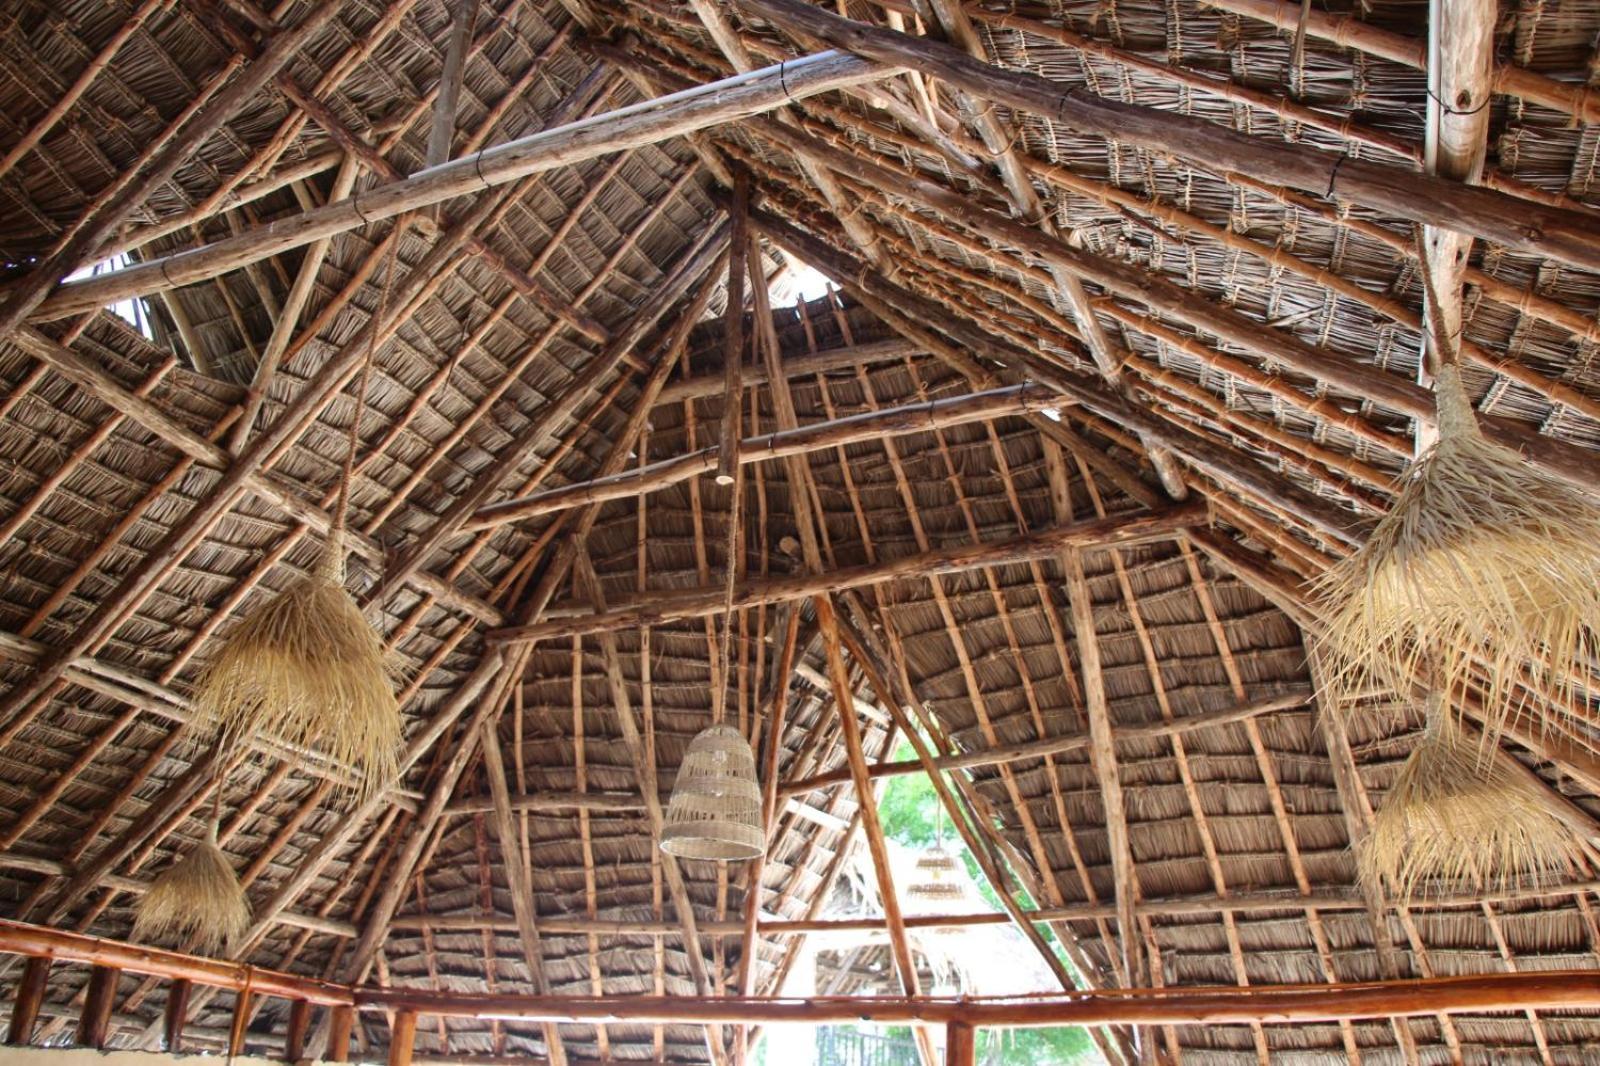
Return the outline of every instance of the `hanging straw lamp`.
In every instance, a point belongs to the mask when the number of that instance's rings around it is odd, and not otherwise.
[[[1376,685],[1407,692],[1422,668],[1434,673],[1440,692],[1452,703],[1460,703],[1470,677],[1481,685],[1486,743],[1494,744],[1505,724],[1528,709],[1527,692],[1516,684],[1524,675],[1562,691],[1575,681],[1586,690],[1600,630],[1600,512],[1594,499],[1528,465],[1517,453],[1485,438],[1461,381],[1457,343],[1434,324],[1430,347],[1435,361],[1438,439],[1403,475],[1395,503],[1360,549],[1329,569],[1316,584],[1326,626],[1320,642],[1334,666],[1329,681],[1347,694]],[[1424,277],[1432,307],[1439,304],[1425,264]]]
[[[394,247],[362,370],[334,521],[322,556],[311,573],[244,618],[228,635],[225,644],[199,680],[194,699],[205,720],[218,729],[225,745],[232,747],[260,733],[294,748],[315,750],[352,775],[342,781],[361,801],[383,790],[397,775],[403,724],[381,640],[344,586],[345,532],[361,420],[377,338],[395,267]]]
[[[660,849],[676,858],[747,862],[765,851],[766,839],[754,754],[746,737],[737,729],[723,723],[732,636],[732,601],[742,484],[739,468],[735,467],[728,527],[723,636],[718,648],[721,669],[713,700],[713,724],[693,737],[677,774],[661,834]]]
[[[1534,777],[1497,747],[1486,752],[1478,740],[1467,736],[1438,695],[1428,698],[1426,734],[1408,757],[1392,789],[1378,811],[1358,853],[1362,880],[1375,885],[1387,883],[1402,902],[1428,887],[1447,890],[1469,884],[1474,890],[1491,889],[1527,882],[1539,883],[1574,867],[1582,857],[1579,828],[1547,804]]]
[[[137,905],[131,939],[146,942],[193,939],[193,949],[203,954],[216,954],[238,943],[250,926],[251,914],[244,891],[232,867],[218,843],[221,785],[219,781],[205,840],[156,878]]]

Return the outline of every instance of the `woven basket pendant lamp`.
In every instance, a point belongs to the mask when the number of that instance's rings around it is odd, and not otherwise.
[[[1587,665],[1600,641],[1600,508],[1591,496],[1530,466],[1514,451],[1486,438],[1459,377],[1459,343],[1436,326],[1429,347],[1435,364],[1438,440],[1403,474],[1394,504],[1360,549],[1330,568],[1317,583],[1326,629],[1319,642],[1335,668],[1329,681],[1337,688],[1356,693],[1374,684],[1407,693],[1421,671],[1430,671],[1447,702],[1459,703],[1475,674],[1485,712],[1485,742],[1493,745],[1506,722],[1527,713],[1537,730],[1545,702],[1535,706],[1519,683],[1524,673],[1558,691],[1589,688]],[[1423,270],[1431,304],[1439,306],[1428,270]],[[1577,691],[1580,706],[1589,693]]]
[[[195,702],[205,721],[218,729],[223,743],[230,747],[260,733],[296,749],[317,751],[351,775],[340,780],[361,801],[382,791],[398,774],[398,752],[403,738],[402,719],[380,637],[344,586],[345,531],[360,425],[380,322],[383,318],[396,261],[391,247],[389,268],[362,369],[334,521],[322,556],[310,574],[246,617],[232,631],[196,686]]]
[[[756,859],[765,849],[765,832],[762,825],[760,792],[756,781],[755,760],[749,744],[738,730],[728,725],[713,725],[697,734],[691,742],[675,782],[661,837],[661,850],[679,858],[731,861]]]
[[[747,861],[761,856],[767,843],[753,749],[739,730],[722,722],[725,707],[730,645],[733,637],[731,602],[733,588],[742,480],[735,468],[729,513],[723,635],[717,650],[723,682],[713,694],[713,724],[693,737],[677,774],[661,834],[660,849],[676,858],[724,861]]]

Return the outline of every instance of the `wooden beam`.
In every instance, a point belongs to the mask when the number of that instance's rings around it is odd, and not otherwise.
[[[326,237],[460,196],[628,148],[650,144],[718,124],[732,122],[820,92],[893,75],[898,71],[832,51],[786,62],[568,124],[496,146],[303,213],[201,247],[151,260],[133,267],[66,284],[39,308],[40,317],[59,318],[80,314],[135,295],[146,295],[213,277]]]
[[[145,200],[196,155],[201,146],[248,104],[284,66],[320,33],[343,7],[342,0],[320,0],[294,29],[275,34],[259,56],[234,75],[210,103],[192,118],[135,180],[113,188],[113,196],[92,204],[73,234],[0,298],[0,341],[8,340],[55,286],[79,267],[87,265],[95,253]],[[85,310],[95,310],[112,300],[93,303]]]
[[[963,92],[957,96],[964,115],[998,165],[1008,198],[1019,218],[1052,236],[1059,236],[1050,213],[1046,211],[1018,154],[1011,131],[1003,127],[993,108]],[[1112,388],[1131,395],[1120,369],[1129,355],[1100,324],[1086,289],[1078,276],[1052,264],[1051,271],[1055,286],[1052,296],[1057,304],[1065,304],[1096,367]],[[950,42],[972,57],[986,61],[988,55],[961,0],[927,0]],[[1146,453],[1169,497],[1184,499],[1188,491],[1172,454],[1154,442],[1146,441]]]
[[[953,1021],[946,1024],[946,1066],[976,1066],[976,1028],[969,1023],[960,1021]]]
[[[1427,172],[1472,185],[1480,181],[1487,153],[1490,122],[1491,77],[1498,6],[1495,0],[1431,0],[1428,24],[1429,40],[1428,84],[1424,167]],[[1429,225],[1423,228],[1423,248],[1432,287],[1424,286],[1425,310],[1430,317],[1431,329],[1451,338],[1463,338],[1463,286],[1473,243],[1472,236],[1447,227]],[[1414,441],[1419,454],[1438,437],[1435,429],[1420,425]],[[1419,382],[1430,385],[1433,368],[1425,357],[1419,362]]]
[[[887,64],[927,71],[954,87],[978,97],[1044,117],[1078,131],[1190,160],[1216,173],[1240,173],[1263,181],[1345,200],[1387,214],[1462,231],[1514,250],[1600,270],[1600,215],[1559,208],[1383,164],[1256,137],[1175,112],[1119,102],[1029,73],[994,67],[944,43],[909,36],[837,16],[801,0],[737,0],[742,9],[768,19],[794,33]]]
[[[1307,35],[1418,70],[1428,69],[1429,43],[1389,31],[1347,15],[1276,0],[1203,0],[1206,6],[1261,20],[1290,33],[1305,31]],[[1564,82],[1514,64],[1497,62],[1490,73],[1494,90],[1574,117],[1582,123],[1600,123],[1600,102],[1582,81]]]
[[[29,956],[15,992],[5,1042],[9,1046],[26,1046],[31,1044],[33,1031],[46,995],[49,972],[52,960],[49,956]]]
[[[502,479],[546,443],[585,399],[590,398],[655,324],[719,260],[728,239],[728,225],[706,230],[629,319],[626,327],[614,333],[603,351],[590,360],[558,396],[541,406],[535,419],[501,455],[490,469],[478,473],[470,485],[431,526],[387,566],[377,586],[368,594],[366,603],[383,602],[413,573],[420,572],[425,563],[462,525],[494,495]]]
[[[387,1060],[388,1066],[412,1066],[418,1017],[415,1011],[403,1010],[396,1013],[391,1028]],[[559,1066],[563,1059],[553,1053],[548,1057],[552,1066]],[[554,1029],[555,1025],[551,1024],[546,1029]]]
[[[298,1063],[305,1056],[306,1040],[310,1027],[312,1004],[303,998],[291,1001],[285,1034],[285,1058],[288,1063]]]
[[[921,353],[916,345],[901,338],[894,337],[885,340],[842,345],[806,355],[784,358],[780,365],[788,379],[803,379],[832,371],[876,364],[898,362]],[[724,379],[721,370],[697,375],[670,383],[662,390],[657,405],[680,405],[683,401],[704,398],[721,394]],[[747,390],[768,384],[765,363],[756,362],[743,368],[742,381]]]
[[[162,1031],[159,1049],[173,1055],[183,1053],[184,1031],[193,984],[190,979],[180,978],[170,982],[163,1010]],[[295,1002],[309,1005],[309,1001],[297,1000]]]
[[[495,832],[500,844],[503,870],[506,875],[519,934],[519,941],[532,984],[539,994],[550,995],[537,917],[537,899],[533,885],[527,881],[525,859],[509,799],[509,790],[498,734],[498,716],[486,720],[481,727],[481,744],[484,754],[484,767],[492,795]],[[543,1028],[547,1052],[553,1066],[565,1066],[566,1054],[557,1026],[549,1023]]]
[[[447,162],[450,156],[456,130],[458,103],[464,76],[467,53],[479,0],[456,0],[450,5],[451,27],[434,108],[423,168],[431,168]]]
[[[1066,587],[1089,728],[1090,764],[1098,781],[1113,875],[1122,978],[1130,986],[1140,981],[1142,954],[1134,910],[1139,888],[1129,835],[1126,800],[1123,793],[1095,620],[1094,606],[1083,565],[1082,551],[1063,551],[1060,561],[1066,575]],[[1072,519],[1069,482],[1062,453],[1054,442],[1044,441],[1044,446],[1053,512],[1058,522]]]
[[[717,483],[725,486],[734,484],[736,471],[740,462],[742,391],[741,377],[745,346],[744,328],[745,312],[745,291],[748,273],[746,261],[749,250],[749,213],[751,194],[751,179],[748,171],[740,167],[735,173],[735,181],[729,215],[732,222],[731,247],[728,266],[727,303],[723,318],[723,397],[720,431],[714,459]]]
[[[797,999],[722,997],[564,996],[542,997],[494,996],[409,989],[362,989],[356,995],[363,1010],[409,1009],[443,1016],[480,1017],[487,1012],[506,1017],[589,1023],[625,1017],[634,1022],[664,1021],[691,1024],[767,1022],[805,1024],[866,1021],[935,1024],[963,1021],[977,1027],[1040,1027],[1105,1024],[1153,1024],[1231,1025],[1257,1021],[1292,1024],[1458,1012],[1476,1013],[1527,1009],[1592,1010],[1600,1006],[1600,982],[1594,971],[1570,970],[1385,982],[1238,987],[1224,986],[1083,992],[1064,997],[987,1000],[982,997],[848,997]]]
[[[1061,400],[1047,387],[1030,383],[855,415],[742,439],[728,455],[717,445],[599,479],[575,483],[482,507],[460,527],[464,530],[478,530],[546,515],[573,507],[644,495],[721,468],[726,456],[742,466],[894,435],[910,434],[1041,410]]]
[[[1003,541],[938,549],[882,563],[840,568],[823,574],[805,574],[740,582],[735,589],[733,608],[738,610],[763,604],[786,602],[826,593],[903,579],[960,572],[981,567],[1048,558],[1067,547],[1100,547],[1128,545],[1169,538],[1180,531],[1205,522],[1206,507],[1190,503],[1128,516],[1074,523]],[[552,621],[497,630],[489,634],[494,641],[513,644],[706,616],[723,610],[724,589],[708,587],[645,594],[606,611],[576,613],[572,611]]]
[[[340,1005],[333,1008],[330,1013],[327,1045],[322,1056],[328,1062],[345,1062],[349,1060],[349,1045],[355,1021],[355,1012],[350,1006]]]
[[[97,964],[92,970],[88,982],[74,1039],[76,1045],[98,1050],[106,1046],[112,1009],[115,997],[117,983],[122,971],[112,966]]]
[[[611,703],[612,714],[634,767],[635,776],[643,798],[650,826],[652,846],[661,839],[665,813],[660,800],[655,765],[647,756],[646,746],[635,719],[614,637],[609,630],[598,634]],[[711,997],[713,991],[698,930],[698,921],[688,887],[676,858],[668,853],[661,856],[663,873],[682,931],[686,959],[697,994]],[[604,592],[585,548],[580,548],[574,562],[580,585],[597,607],[604,611]],[[713,1066],[726,1066],[726,1053],[718,1027],[707,1026],[706,1043]]]
[[[1118,744],[1142,744],[1151,740],[1220,726],[1304,705],[1312,696],[1309,688],[1297,687],[1290,691],[1235,705],[1183,716],[1170,722],[1159,721],[1139,726],[1119,726],[1111,739]],[[939,772],[1036,759],[1089,747],[1092,739],[1086,732],[1001,747],[986,747],[934,758],[933,765]],[[780,795],[796,795],[834,786],[849,780],[848,768],[840,768],[780,785]],[[904,760],[876,765],[868,771],[873,778],[905,775],[924,772],[920,760]]]
[[[1127,299],[1308,376],[1407,415],[1431,422],[1435,415],[1431,391],[1370,366],[1314,346],[1134,264],[1078,249],[976,203],[969,197],[930,180],[902,173],[810,136],[757,119],[749,123],[761,136],[796,154],[807,156],[874,188],[893,188],[897,197],[943,215],[1000,249],[1022,249]],[[1197,465],[1237,478],[1254,476],[1230,449],[1216,455],[1161,417],[1084,386],[1082,382],[1042,362],[1036,354],[1013,347],[1029,373],[1093,410],[1162,441]],[[1600,462],[1579,449],[1534,432],[1527,425],[1504,419],[1485,418],[1485,433],[1527,455],[1530,461],[1590,492],[1600,481]],[[758,229],[824,271],[824,262],[849,259],[836,250],[800,251],[820,243],[760,210],[752,215]],[[997,338],[983,334],[983,344],[965,342],[971,352],[994,349]],[[842,273],[842,281],[862,287],[855,279],[867,280],[859,263],[854,271]],[[1297,507],[1312,516],[1319,501],[1305,501]],[[995,251],[990,257],[1008,266],[1014,261]],[[913,303],[906,311],[926,320]],[[1327,531],[1345,540],[1335,525]]]

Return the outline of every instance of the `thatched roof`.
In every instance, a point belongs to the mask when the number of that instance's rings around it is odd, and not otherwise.
[[[1552,886],[1391,902],[1362,894],[1351,852],[1422,725],[1406,694],[1368,692],[1361,715],[1312,700],[1304,583],[1360,542],[1416,446],[1423,295],[1412,218],[1328,190],[1297,191],[1129,140],[1076,132],[1071,121],[972,100],[938,76],[917,72],[799,100],[767,115],[595,156],[270,253],[196,283],[148,280],[132,298],[145,333],[109,310],[62,317],[61,289],[0,342],[0,677],[0,914],[123,938],[142,888],[203,835],[213,773],[187,695],[231,623],[309,568],[328,528],[365,359],[371,358],[351,500],[352,588],[392,649],[411,743],[400,785],[355,812],[325,759],[264,742],[224,775],[222,837],[259,919],[239,957],[302,974],[466,990],[692,994],[739,983],[747,871],[685,863],[705,961],[693,967],[618,715],[621,688],[666,787],[724,685],[727,718],[761,739],[782,702],[781,781],[839,771],[846,753],[814,603],[795,596],[739,611],[727,675],[716,657],[731,491],[704,475],[461,529],[482,507],[715,445],[723,419],[724,212],[734,169],[752,174],[767,275],[819,267],[840,291],[770,309],[800,427],[1042,380],[1002,414],[855,436],[804,452],[804,487],[780,459],[745,465],[735,561],[750,586],[807,573],[796,497],[808,494],[827,570],[846,570],[1088,522],[1184,512],[1158,533],[1113,549],[1055,550],[840,592],[867,762],[891,750],[875,669],[946,754],[1084,738],[960,772],[995,848],[1054,921],[1078,979],[1097,986],[1324,982],[1600,966],[1593,870]],[[474,13],[449,158],[817,48],[737,6],[650,0],[143,2],[24,0],[0,14],[0,300],[11,300],[134,188],[141,194],[71,266],[149,262],[268,227],[422,170],[456,8]],[[1430,135],[1425,3],[1307,8],[1265,0],[906,4],[843,4],[851,17],[917,29],[932,9],[960,12],[983,59],[1115,101],[1201,118],[1269,144],[1415,169]],[[1479,411],[1545,469],[1593,487],[1600,460],[1597,275],[1565,253],[1476,241],[1462,280],[1468,386]],[[1482,184],[1538,210],[1598,208],[1594,94],[1560,89],[1590,83],[1600,7],[1574,0],[1499,10]],[[1138,1036],[1185,1063],[1584,1061],[1600,1042],[1600,1018],[1527,1013],[1314,1025],[1188,1026]],[[814,918],[859,831],[855,791],[837,772],[825,787],[785,795],[763,876],[763,921]],[[1583,727],[1504,741],[1558,801],[1600,813],[1600,743]],[[705,1061],[700,1029],[621,1024],[560,1029],[574,1060]],[[537,1024],[423,1020],[419,1049],[454,1055],[546,1054]],[[1089,279],[1078,291],[1096,322],[1087,330],[1053,261],[1000,222],[1032,224],[1021,175],[1056,251],[1151,284]],[[127,978],[116,1006],[115,1046],[153,1040],[164,992]],[[777,989],[799,937],[765,932],[753,944],[752,989]],[[480,725],[497,730],[519,841],[501,834]],[[783,429],[787,413],[764,375],[745,392],[744,436]],[[507,862],[525,862],[542,934],[532,972]],[[227,113],[160,181],[144,181],[211,104]],[[240,100],[229,95],[299,26],[309,26],[283,67]],[[52,982],[48,1033],[68,1031],[79,973]],[[1118,882],[1134,908],[1140,973],[1123,973]],[[581,543],[619,624],[593,624]],[[196,996],[196,1033],[226,1030],[229,1004]],[[772,684],[793,618],[801,672]],[[270,1046],[283,1020],[266,1013],[251,1038]],[[381,1049],[387,1030],[371,1015],[358,1038]]]

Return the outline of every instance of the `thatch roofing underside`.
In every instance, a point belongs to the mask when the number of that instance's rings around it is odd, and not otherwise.
[[[541,589],[556,620],[589,613],[593,598],[564,571],[578,525],[612,607],[661,590],[721,586],[730,490],[698,477],[647,495],[454,534],[455,510],[595,478],[615,445],[627,466],[714,444],[722,416],[720,321],[697,327],[638,441],[625,433],[686,309],[721,310],[722,168],[747,166],[769,218],[822,240],[843,294],[772,311],[783,359],[842,349],[875,353],[790,382],[801,426],[1021,381],[1011,350],[1108,391],[1045,265],[930,208],[906,190],[808,172],[784,135],[958,190],[977,208],[1008,216],[997,153],[973,131],[995,120],[1058,230],[1093,253],[1175,281],[1204,314],[1229,310],[1388,384],[1418,380],[1421,293],[1410,223],[1363,206],[1269,187],[997,106],[964,123],[955,93],[937,80],[899,78],[789,106],[783,127],[763,118],[550,170],[513,187],[466,242],[455,231],[481,197],[374,224],[143,300],[150,340],[112,313],[31,323],[31,339],[0,348],[0,672],[12,691],[0,743],[0,914],[123,938],[142,887],[203,834],[211,780],[185,696],[231,621],[298,577],[318,556],[358,400],[353,382],[306,411],[322,369],[367,350],[370,320],[386,311],[360,421],[351,584],[394,653],[413,752],[402,787],[354,818],[325,760],[264,745],[225,776],[222,839],[260,917],[247,961],[330,978],[480,991],[533,989],[475,722],[495,722],[541,923],[543,979],[554,992],[694,994],[695,984],[613,701],[612,665],[649,734],[664,789],[725,684],[729,720],[764,729],[785,625],[797,609],[802,673],[784,690],[783,781],[838,769],[845,760],[823,644],[809,603],[742,611],[726,678],[702,617],[614,629],[615,662],[598,636],[546,638],[505,678],[487,633],[528,618]],[[1413,450],[1414,420],[1374,391],[1329,382],[1270,351],[1219,340],[1195,321],[1089,287],[1132,403],[1229,454],[1254,480],[1181,458],[1175,470],[1210,511],[1206,529],[1081,556],[1093,636],[1074,623],[1065,557],[878,584],[839,597],[845,616],[890,657],[939,742],[961,752],[1090,733],[1083,642],[1096,641],[1123,796],[1147,982],[1170,986],[1335,981],[1600,966],[1594,871],[1572,870],[1570,884],[1367,908],[1349,851],[1418,734],[1421,716],[1389,692],[1351,719],[1312,701],[1171,736],[1160,724],[1308,690],[1302,583],[1360,539]],[[0,10],[0,264],[20,281],[167,144],[167,127],[217,95],[270,38],[329,3],[22,1]],[[1196,116],[1260,137],[1408,167],[1422,157],[1427,93],[1424,71],[1311,30],[1301,41],[1225,2],[969,4],[985,58],[1119,100]],[[150,259],[294,216],[331,198],[345,159],[359,191],[422,169],[452,15],[445,0],[346,0],[283,69],[156,187],[92,258]],[[813,450],[806,459],[827,566],[839,569],[1168,505],[1157,453],[1093,409],[1055,409]],[[453,156],[734,70],[687,2],[482,0],[462,82]],[[1592,481],[1600,435],[1595,273],[1478,241],[1462,306],[1472,398]],[[1011,865],[1056,923],[1085,982],[1119,985],[1114,842],[1102,773],[1086,746],[967,771]],[[1186,1063],[1588,1061],[1600,1043],[1593,1015],[1470,1015],[1336,1025],[1186,1027],[1144,1035]],[[1568,114],[1508,93],[1491,98],[1486,184],[1530,198],[1600,206],[1590,97]],[[851,786],[834,784],[784,805],[764,873],[763,912],[781,920],[815,916],[859,823]],[[1570,0],[1503,7],[1494,33],[1500,62],[1565,81],[1591,81],[1600,7]],[[748,580],[800,572],[793,493],[781,461],[746,465],[738,562]],[[1599,741],[1579,732],[1507,746],[1566,802],[1600,813]],[[563,1026],[571,1058],[704,1061],[699,1029]],[[537,1025],[423,1020],[419,1048],[449,1054],[545,1054]],[[245,444],[292,415],[307,421],[214,520],[198,521]],[[687,864],[688,889],[701,924],[741,920],[746,871]],[[938,350],[903,337],[869,277],[939,304]],[[152,1040],[164,991],[129,977],[120,989],[114,1045]],[[1362,4],[1358,22],[1421,49],[1426,3]],[[762,20],[727,14],[757,65],[808,50]],[[798,938],[763,935],[755,946],[754,989],[775,990]],[[742,937],[702,936],[712,982],[736,980]],[[53,981],[46,1032],[64,1038],[81,973]],[[236,428],[264,353],[287,349],[246,432]],[[751,387],[745,434],[779,428],[770,387]],[[852,18],[910,21],[919,4],[845,4]],[[581,376],[621,336],[630,357],[589,389]],[[196,1032],[225,1031],[230,1003],[197,997]],[[317,269],[303,309],[273,341],[305,264]],[[887,754],[888,729],[866,716],[867,760]],[[629,332],[651,297],[678,282],[663,313]],[[269,1046],[283,1019],[266,1014],[251,1038]],[[19,703],[43,663],[60,678]],[[383,1047],[382,1019],[367,1017],[358,1039]],[[767,271],[789,261],[769,234]],[[63,373],[73,353],[100,376]]]

